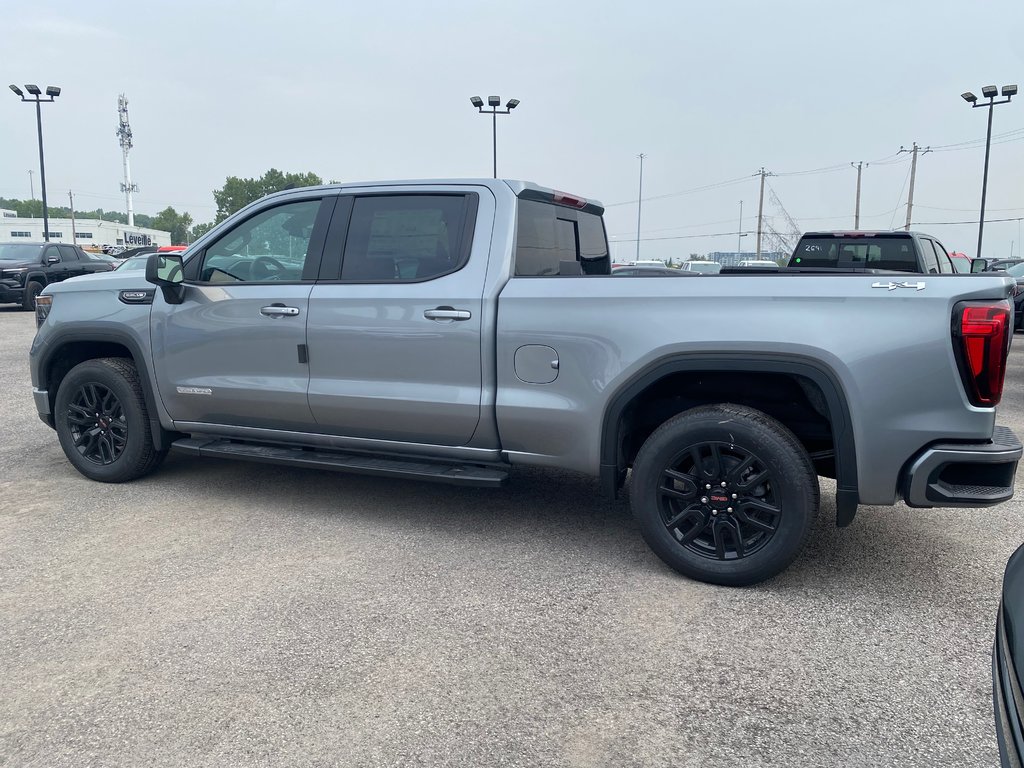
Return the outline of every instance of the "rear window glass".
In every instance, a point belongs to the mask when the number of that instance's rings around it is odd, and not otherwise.
[[[518,211],[515,269],[515,276],[550,276],[564,274],[608,274],[611,268],[604,225],[600,216],[557,205],[530,200],[519,200]]]
[[[819,267],[854,267],[880,269],[917,270],[917,261],[913,248],[913,241],[909,238],[888,238],[882,237],[862,238],[803,238],[799,243],[790,262],[790,266]]]

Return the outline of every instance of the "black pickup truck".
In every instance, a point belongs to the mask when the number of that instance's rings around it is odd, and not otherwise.
[[[935,237],[922,233],[901,230],[897,231],[865,231],[809,232],[802,236],[787,266],[808,268],[869,269],[890,270],[923,274],[951,274],[958,271],[944,246]]]
[[[86,252],[76,245],[30,242],[26,243],[0,243],[0,303],[20,303],[23,309],[31,312],[34,308],[35,298],[46,285],[80,275],[112,270],[117,264]]]

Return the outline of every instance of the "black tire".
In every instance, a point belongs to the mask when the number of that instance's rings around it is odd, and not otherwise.
[[[695,407],[668,420],[650,435],[634,460],[630,494],[631,507],[647,543],[663,561],[678,572],[696,580],[727,586],[748,586],[776,576],[793,562],[806,543],[819,508],[819,483],[808,453],[793,433],[780,422],[753,408],[731,404]]]
[[[36,281],[30,281],[26,286],[22,303],[22,309],[26,311],[35,311],[35,299],[43,289],[43,285]]]
[[[157,451],[154,445],[142,387],[137,370],[132,361],[122,358],[103,358],[86,361],[74,367],[62,380],[56,396],[54,418],[59,441],[69,461],[84,476],[100,482],[117,483],[133,480],[148,474],[160,464],[166,455],[166,451]]]

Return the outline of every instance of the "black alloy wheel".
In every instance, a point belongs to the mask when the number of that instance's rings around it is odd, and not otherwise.
[[[772,475],[765,462],[749,450],[722,442],[705,442],[689,446],[673,457],[663,471],[658,491],[658,501],[663,522],[668,531],[684,548],[701,557],[720,560],[734,560],[752,555],[764,547],[777,531],[782,511],[777,502]]]
[[[156,448],[153,432],[158,426],[152,422],[147,408],[144,384],[133,362],[126,358],[100,358],[81,362],[69,371],[59,383],[53,406],[54,423],[61,446],[70,463],[84,476],[100,482],[117,483],[133,480],[148,474],[161,463],[167,452],[166,444]]]
[[[819,508],[819,487],[814,467],[806,448],[788,427],[763,412],[745,405],[725,403],[693,407],[668,419],[646,439],[633,461],[630,489],[631,508],[646,542],[665,563],[687,577],[725,586],[755,585],[782,572],[796,559],[807,540]]]
[[[128,427],[123,406],[113,391],[101,383],[89,382],[78,387],[72,395],[67,407],[66,415],[68,426],[75,448],[81,456],[92,463],[105,466],[112,464],[121,456],[127,443]]]

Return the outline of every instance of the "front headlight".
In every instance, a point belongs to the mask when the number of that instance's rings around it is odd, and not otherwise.
[[[51,295],[38,295],[35,299],[35,312],[37,327],[38,328],[43,324],[51,310],[53,298]]]
[[[26,268],[19,268],[15,269],[8,269],[0,271],[0,278],[7,279],[14,279],[21,283],[25,274],[29,270]]]

